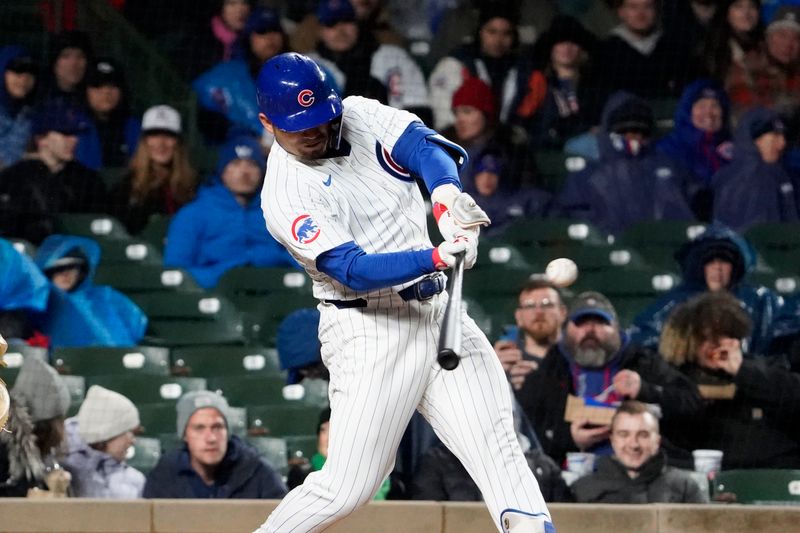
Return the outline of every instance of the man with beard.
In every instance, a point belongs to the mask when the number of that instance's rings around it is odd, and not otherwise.
[[[494,348],[515,390],[521,388],[528,374],[537,369],[550,348],[561,339],[561,331],[567,315],[567,310],[556,287],[546,280],[536,279],[525,284],[519,294],[519,303],[514,315],[516,326],[508,329],[503,337],[494,343]]]
[[[525,413],[533,424],[545,452],[558,462],[563,461],[568,451],[586,451],[601,455],[610,455],[612,451],[609,441],[610,426],[595,426],[584,420],[576,420],[570,424],[563,419],[568,395],[612,403],[632,399],[659,405],[665,422],[692,416],[701,409],[701,400],[696,388],[686,377],[670,366],[655,352],[630,344],[626,334],[620,330],[616,311],[608,299],[598,292],[589,291],[579,294],[572,303],[563,332],[563,338],[551,347],[535,372],[529,374],[516,396]]]

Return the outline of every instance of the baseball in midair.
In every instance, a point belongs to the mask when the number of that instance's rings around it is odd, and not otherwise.
[[[549,262],[545,270],[545,277],[554,285],[561,288],[568,287],[576,281],[578,274],[578,268],[574,261],[568,258],[558,258]]]

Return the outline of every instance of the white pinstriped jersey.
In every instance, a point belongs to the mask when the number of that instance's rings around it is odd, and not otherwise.
[[[419,119],[413,114],[384,106],[377,101],[351,95],[343,101],[342,137],[351,147],[350,155],[311,161],[300,161],[275,143],[270,153],[261,198],[261,205],[269,232],[285,247],[312,277],[314,296],[320,299],[348,300],[356,298],[384,298],[413,283],[370,291],[354,291],[316,269],[316,258],[324,252],[352,240],[367,253],[383,253],[433,248],[427,230],[424,201],[417,185],[407,172],[389,157],[399,137],[410,123]]]

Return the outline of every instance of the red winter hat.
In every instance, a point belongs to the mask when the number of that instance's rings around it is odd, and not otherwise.
[[[461,106],[469,106],[477,108],[482,112],[490,119],[495,119],[497,113],[494,95],[490,87],[483,81],[476,77],[468,77],[454,94],[452,100],[452,109]]]

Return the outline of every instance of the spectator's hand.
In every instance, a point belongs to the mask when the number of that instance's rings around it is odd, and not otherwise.
[[[737,375],[743,360],[743,354],[741,348],[741,340],[725,337],[720,339],[719,346],[708,360],[705,366],[712,369],[720,369],[733,376]]]
[[[520,360],[511,369],[509,373],[511,385],[516,390],[521,389],[522,385],[529,374],[538,368],[538,364],[536,361]]]
[[[614,376],[613,381],[614,388],[619,394],[631,399],[635,399],[638,395],[641,389],[641,378],[637,372],[625,369],[620,371]]]
[[[570,429],[571,435],[578,448],[583,451],[600,442],[607,440],[610,435],[610,425],[600,426],[590,426],[587,420],[583,419],[579,419],[572,422]]]
[[[510,373],[512,367],[518,362],[522,360],[522,353],[514,341],[508,340],[498,340],[494,345],[494,349],[504,369],[508,373]]]

